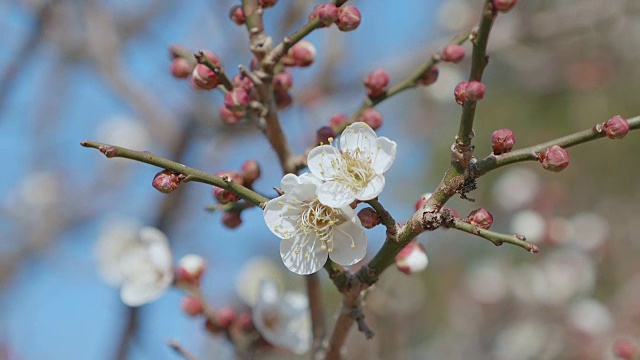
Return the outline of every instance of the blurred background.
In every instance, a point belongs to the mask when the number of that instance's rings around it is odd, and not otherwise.
[[[263,171],[254,188],[270,196],[282,177],[274,152],[252,122],[226,126],[217,115],[223,99],[219,92],[196,92],[187,81],[170,76],[168,46],[177,43],[193,51],[209,48],[220,56],[230,77],[251,60],[246,30],[227,19],[233,1],[7,0],[0,2],[0,154],[5,159],[0,184],[0,359],[180,359],[163,342],[174,337],[201,359],[233,358],[225,341],[205,333],[202,322],[188,317],[178,308],[182,293],[175,289],[151,304],[133,310],[122,304],[117,291],[100,278],[94,257],[95,242],[114,221],[130,219],[161,228],[169,237],[175,260],[187,253],[199,253],[210,262],[203,287],[213,306],[237,305],[238,269],[255,256],[273,258],[286,290],[304,290],[303,279],[287,272],[279,260],[278,241],[265,227],[260,210],[250,209],[242,214],[243,225],[233,230],[223,226],[219,212],[204,211],[215,203],[209,186],[193,183],[165,196],[149,186],[158,168],[122,159],[107,159],[96,151],[79,147],[81,140],[93,140],[153,152],[209,172],[238,169],[244,160],[257,159]],[[369,341],[352,329],[348,359],[614,359],[614,347],[640,342],[640,243],[637,227],[640,205],[640,134],[632,132],[623,141],[604,139],[569,149],[571,165],[561,173],[547,173],[535,162],[500,169],[480,178],[473,203],[456,198],[447,204],[462,216],[481,206],[493,213],[495,231],[521,233],[541,245],[541,253],[533,255],[508,245],[497,248],[485,240],[448,229],[420,236],[431,262],[424,273],[410,277],[390,268],[367,298],[367,320],[378,336]],[[633,0],[535,0],[519,2],[513,11],[499,16],[489,42],[490,63],[483,78],[488,90],[477,111],[475,133],[476,156],[483,157],[491,151],[490,136],[495,129],[510,128],[516,135],[516,147],[528,146],[593,126],[614,116],[637,117],[640,76],[640,3]],[[354,112],[364,95],[362,80],[372,69],[384,68],[395,82],[404,78],[457,35],[469,30],[478,21],[483,0],[407,0],[400,2],[352,2],[362,11],[362,24],[356,31],[344,33],[333,27],[316,31],[307,38],[319,49],[316,63],[308,69],[294,69],[293,106],[280,114],[294,152],[302,153],[333,114]],[[461,111],[452,96],[454,86],[468,76],[469,61],[440,65],[440,78],[434,85],[402,93],[377,106],[385,121],[378,133],[398,142],[398,153],[380,200],[400,222],[409,218],[420,195],[433,190],[443,175]],[[317,0],[282,1],[265,13],[266,30],[277,42],[304,23]],[[323,272],[327,318],[330,324],[339,305],[338,293]],[[368,230],[370,255],[382,245],[384,229]]]

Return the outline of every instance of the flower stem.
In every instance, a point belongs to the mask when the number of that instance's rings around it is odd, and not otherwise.
[[[492,242],[494,245],[499,246],[506,242],[520,247],[530,252],[535,253],[539,251],[537,245],[526,241],[526,240],[523,236],[515,234],[516,235],[504,234],[480,228],[456,218],[448,226],[455,229],[484,238]]]

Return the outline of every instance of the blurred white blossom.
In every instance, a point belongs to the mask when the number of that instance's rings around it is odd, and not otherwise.
[[[107,225],[97,241],[95,250],[100,273],[108,284],[121,287],[120,294],[123,302],[130,306],[138,306],[156,299],[162,295],[172,283],[174,274],[172,266],[172,256],[166,236],[158,229],[151,227],[142,227],[134,221],[122,220]]]
[[[526,320],[524,321],[515,321],[499,333],[496,338],[494,352],[496,360],[536,360],[557,359],[564,346],[564,334],[559,327],[546,324],[533,320]]]
[[[285,284],[281,273],[277,265],[269,258],[260,256],[249,259],[242,267],[236,278],[235,285],[236,291],[239,297],[248,305],[252,307],[256,304],[261,282],[267,279],[273,281],[279,288]]]
[[[150,141],[150,135],[148,130],[138,121],[132,118],[125,116],[114,116],[100,123],[96,131],[96,136],[97,140],[105,143],[129,148],[139,150],[143,150],[148,148]]]
[[[609,332],[613,329],[613,319],[608,309],[601,303],[593,299],[580,299],[571,305],[568,312],[567,317],[568,322],[576,329],[588,335],[597,336],[603,335]]]
[[[525,236],[528,242],[539,243],[543,240],[546,233],[546,224],[544,219],[538,212],[531,210],[522,210],[513,215],[510,222],[510,227],[512,232]]]
[[[494,200],[505,210],[514,210],[523,208],[529,205],[538,193],[540,186],[540,182],[537,174],[533,170],[523,167],[514,167],[505,171],[503,175],[498,178],[493,187],[492,190]]]
[[[282,296],[275,282],[265,279],[261,283],[257,301],[253,309],[252,318],[255,327],[265,340],[273,345],[285,348],[297,354],[303,354],[309,351],[312,342],[311,323],[307,297],[300,293],[287,293]]]

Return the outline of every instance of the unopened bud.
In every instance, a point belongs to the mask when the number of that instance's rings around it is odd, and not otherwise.
[[[185,313],[190,316],[195,316],[199,315],[203,313],[204,309],[202,302],[198,299],[194,297],[189,295],[184,297],[181,301],[180,306]]]
[[[244,88],[235,88],[225,94],[224,99],[224,103],[226,107],[233,111],[241,111],[245,109],[249,105],[250,99],[249,95]]]
[[[198,285],[203,274],[206,269],[206,260],[202,257],[198,255],[193,254],[189,254],[184,256],[180,259],[176,268],[176,278],[180,280],[194,285]]]
[[[467,85],[470,83],[467,81],[462,81],[456,86],[454,90],[455,102],[462,106],[467,99],[466,95],[466,91]]]
[[[486,210],[481,208],[473,211],[468,215],[467,221],[471,224],[484,229],[489,229],[493,222],[493,216]]]
[[[275,6],[278,1],[279,0],[258,0],[259,5],[264,8],[267,8]]]
[[[470,81],[466,86],[466,100],[473,101],[477,101],[483,99],[484,95],[486,91],[486,86],[482,83],[478,81]]]
[[[231,8],[229,13],[229,17],[231,21],[238,25],[244,25],[245,23],[245,17],[243,7],[240,5],[236,5]]]
[[[240,173],[246,186],[252,185],[254,181],[260,177],[261,171],[258,163],[254,160],[247,160],[242,164]]]
[[[429,68],[418,80],[418,84],[426,86],[430,85],[436,82],[438,78],[439,74],[439,70],[437,66],[434,65]]]
[[[223,205],[239,201],[241,198],[237,195],[227,190],[218,187],[214,187],[213,193],[215,198],[219,203]]]
[[[613,347],[613,352],[616,357],[625,360],[633,360],[638,354],[638,349],[636,345],[632,341],[628,339],[619,339],[614,342]]]
[[[364,85],[367,89],[368,96],[372,98],[377,97],[383,94],[387,91],[387,87],[389,82],[389,76],[386,71],[380,69],[376,69],[367,75],[364,81]]]
[[[373,208],[367,207],[359,211],[357,215],[363,227],[367,229],[370,229],[382,223],[382,220],[380,216]]]
[[[432,195],[432,193],[426,193],[422,195],[415,204],[415,210],[418,211],[427,201]]]
[[[451,44],[444,48],[441,54],[441,60],[447,62],[458,63],[464,58],[465,54],[465,48],[460,45],[455,44]]]
[[[215,88],[220,82],[219,77],[210,69],[206,65],[202,64],[197,64],[194,68],[192,72],[192,84],[196,89],[203,90],[211,90]]]
[[[189,53],[188,49],[180,45],[174,44],[173,44],[169,46],[169,54],[172,60],[173,59],[179,58],[183,56],[183,54]]]
[[[174,77],[179,78],[187,78],[192,72],[192,68],[188,60],[179,57],[172,60],[171,65],[171,73]]]
[[[254,85],[253,81],[248,77],[245,76],[241,74],[238,74],[233,77],[231,82],[234,88],[240,88],[244,89],[248,93],[253,89]]]
[[[330,122],[330,127],[335,131],[345,126],[348,119],[347,115],[346,115],[342,113],[339,113],[331,117]]]
[[[376,110],[372,108],[368,108],[363,111],[359,118],[359,121],[363,122],[370,126],[374,130],[378,129],[383,123],[383,118],[381,113]]]
[[[322,27],[328,26],[334,23],[339,17],[339,11],[337,7],[333,4],[329,3],[330,4],[322,4],[315,7],[309,17],[309,21],[319,18],[320,22],[324,25]]]
[[[222,216],[221,220],[223,224],[224,225],[230,229],[234,229],[238,227],[242,224],[242,220],[238,211],[226,211]]]
[[[423,271],[428,266],[428,259],[424,247],[416,241],[412,241],[399,252],[395,259],[395,266],[403,273],[411,275]]]
[[[277,108],[281,110],[288,108],[292,103],[292,98],[290,94],[288,92],[284,91],[275,91],[274,94],[274,98]]]
[[[347,5],[339,7],[339,16],[337,20],[336,19],[336,24],[341,31],[351,31],[356,29],[360,25],[361,19],[361,14],[359,10],[354,6]]]
[[[569,164],[569,156],[566,150],[559,146],[553,145],[539,154],[539,159],[542,164],[543,168],[546,170],[557,172],[561,171],[566,168]]]
[[[515,4],[516,4],[517,0],[492,0],[492,4],[495,9],[501,12],[507,12],[512,9]]]
[[[287,92],[292,86],[293,82],[293,79],[291,74],[285,71],[284,71],[277,74],[273,77],[273,82],[272,80],[274,90],[277,91]]]
[[[331,127],[327,126],[322,126],[324,127],[319,128],[316,133],[316,144],[329,144],[329,139],[335,137],[335,133],[333,129]]]
[[[216,312],[216,319],[218,323],[223,329],[227,329],[228,328],[232,325],[236,318],[237,317],[236,313],[232,308],[228,307],[223,307]]]
[[[290,48],[287,54],[286,58],[282,58],[285,65],[294,66],[306,67],[311,65],[315,60],[317,51],[314,45],[310,42],[306,40],[301,40]]]
[[[235,125],[245,114],[245,112],[234,112],[229,109],[225,106],[224,105],[220,107],[219,113],[220,119],[226,124],[231,125]]]
[[[630,129],[630,126],[628,122],[624,117],[618,115],[613,117],[607,121],[603,124],[605,132],[607,137],[613,139],[621,139],[626,136]]]
[[[168,170],[164,170],[157,173],[154,177],[152,182],[152,186],[159,191],[163,193],[170,193],[177,189],[183,177],[179,174],[175,172]]]
[[[513,147],[515,142],[515,138],[513,132],[509,129],[500,129],[493,132],[491,137],[493,153],[495,155],[499,155],[511,151]]]

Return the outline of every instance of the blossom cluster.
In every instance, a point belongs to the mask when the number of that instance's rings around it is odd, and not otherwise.
[[[306,161],[311,172],[297,176],[293,174],[286,174],[281,181],[281,189],[284,194],[267,202],[264,211],[265,222],[271,231],[281,239],[280,251],[283,262],[288,269],[297,274],[310,274],[320,270],[328,258],[341,265],[352,265],[363,259],[366,253],[367,239],[360,220],[350,205],[356,200],[365,201],[374,199],[381,193],[385,184],[384,172],[389,169],[395,158],[397,144],[385,137],[378,137],[372,128],[364,122],[357,122],[348,126],[343,132],[338,140],[329,139],[329,145],[321,145],[311,150]]]

